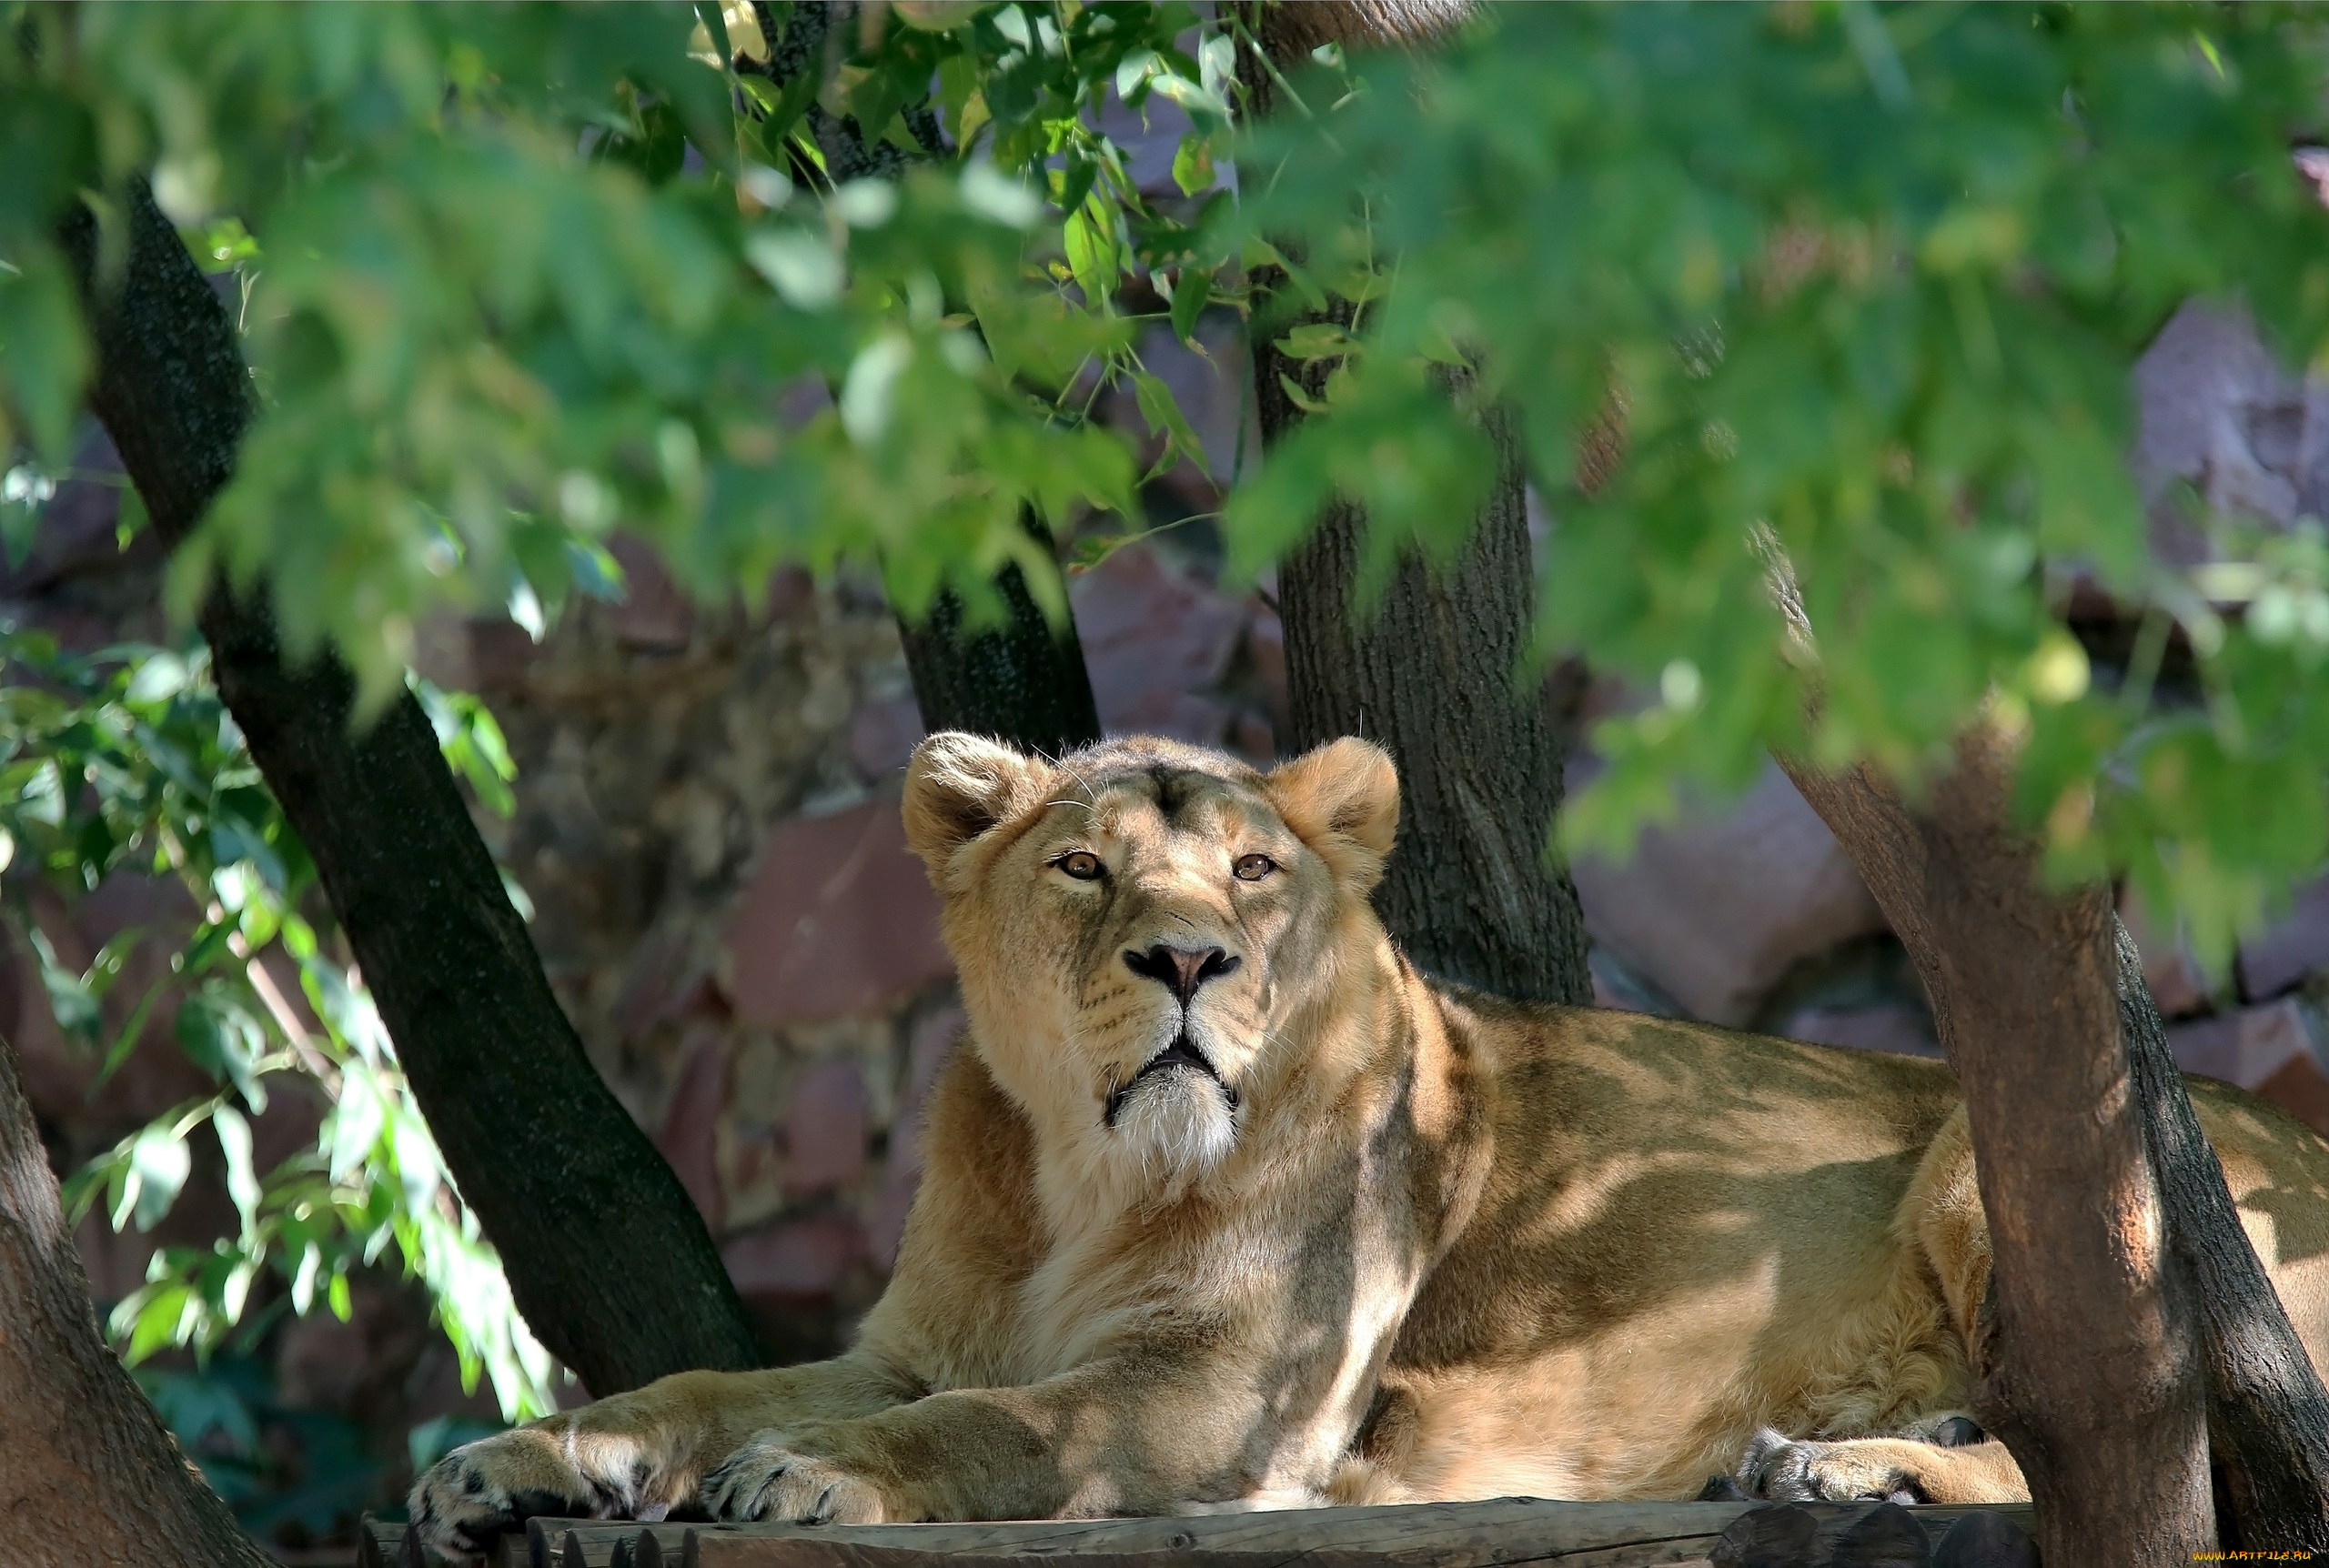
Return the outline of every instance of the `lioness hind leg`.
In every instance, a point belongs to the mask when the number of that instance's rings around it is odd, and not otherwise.
[[[1830,1442],[1796,1442],[1767,1429],[1751,1440],[1737,1471],[1739,1483],[1748,1495],[1780,1501],[1848,1501],[1879,1499],[1903,1503],[1988,1503],[2028,1501],[2027,1483],[2003,1443],[1991,1440],[1955,1447],[1902,1438],[1863,1439]]]

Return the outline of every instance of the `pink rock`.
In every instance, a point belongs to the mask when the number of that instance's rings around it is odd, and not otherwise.
[[[854,1185],[865,1170],[870,1125],[870,1102],[859,1063],[848,1057],[829,1057],[810,1064],[795,1081],[783,1115],[787,1154],[785,1185],[789,1194],[799,1195]]]
[[[468,623],[467,667],[479,693],[522,690],[541,651],[524,628],[506,618],[479,618]]]
[[[624,598],[607,610],[607,623],[621,646],[642,651],[674,651],[687,648],[694,628],[694,608],[677,587],[651,546],[632,534],[618,532],[608,538],[608,548],[624,572]]]
[[[1246,630],[1246,644],[1273,725],[1281,734],[1290,729],[1290,703],[1284,627],[1276,611],[1258,604]]]
[[[852,1264],[866,1256],[865,1235],[854,1221],[843,1215],[828,1214],[791,1221],[731,1241],[722,1251],[722,1259],[739,1292],[743,1295],[816,1296],[831,1292]]]
[[[2253,1000],[2271,997],[2291,989],[2311,972],[2329,965],[2329,878],[2322,878],[2297,889],[2290,914],[2257,937],[2240,945],[2236,963],[2243,996]]]
[[[911,695],[869,702],[861,707],[853,717],[849,743],[851,759],[862,777],[879,785],[899,776],[925,732],[917,701]]]
[[[2304,392],[2263,347],[2245,310],[2195,299],[2178,309],[2139,361],[2134,375],[2141,426],[2132,466],[2150,513],[2153,550],[2171,565],[2191,565],[2211,558],[2209,542],[2173,503],[2172,487],[2178,479],[2193,482],[2209,508],[2285,527],[2300,510],[2306,426],[2316,421]]]
[[[776,1028],[880,1010],[900,996],[951,975],[952,962],[938,937],[938,904],[921,862],[905,848],[896,799],[882,798],[831,816],[792,819],[777,826],[761,849],[755,869],[731,912],[724,947],[723,987],[738,1018],[748,1024]]]
[[[724,1207],[716,1156],[716,1128],[728,1095],[729,1051],[724,1032],[706,1023],[691,1029],[671,1099],[655,1141],[709,1224],[716,1232],[723,1221]]]
[[[1786,1038],[1854,1049],[1941,1059],[1943,1054],[1931,1034],[1929,1022],[1911,1007],[1876,1005],[1864,1007],[1808,1007],[1790,1016],[1775,1032]]]
[[[1738,1028],[1752,1018],[1757,1003],[1793,964],[1853,937],[1882,930],[1885,921],[1840,845],[1774,764],[1741,801],[1721,816],[1699,818],[1643,834],[1633,858],[1623,865],[1583,856],[1572,866],[1589,934],[1694,1017]]]
[[[674,921],[650,931],[634,949],[612,1009],[614,1020],[625,1041],[636,1041],[645,1036],[665,1014],[666,1009],[681,988],[681,968],[687,959],[687,930]]]
[[[1178,575],[1150,549],[1136,546],[1122,548],[1093,569],[1074,578],[1071,593],[1103,729],[1111,733],[1175,732],[1160,725],[1208,728],[1211,733],[1189,737],[1217,744],[1225,728],[1225,714],[1215,706],[1206,712],[1179,700],[1218,684],[1245,619],[1245,610],[1236,601]]]
[[[1266,769],[1277,760],[1275,732],[1270,720],[1260,714],[1246,710],[1235,714],[1228,739],[1229,748],[1256,766]]]
[[[1112,733],[1160,735],[1208,747],[1222,746],[1231,726],[1231,711],[1222,703],[1193,693],[1152,689],[1104,719],[1104,728]]]
[[[778,568],[771,575],[764,598],[763,612],[772,621],[801,619],[813,609],[816,600],[814,578],[800,566],[789,565]]]
[[[2311,1028],[2300,1004],[2292,998],[2221,1016],[2177,1025],[2165,1031],[2176,1060],[2186,1070],[2221,1079],[2244,1088],[2255,1090],[2294,1061],[2313,1062],[2315,1054]]]
[[[966,1020],[960,1008],[950,1005],[923,1019],[915,1028],[909,1042],[907,1079],[897,1105],[883,1175],[868,1222],[869,1249],[876,1264],[885,1271],[892,1267],[916,1189],[923,1161],[923,1113],[929,1091],[961,1036]]]
[[[916,1025],[909,1040],[907,1079],[896,1108],[891,1157],[896,1161],[903,1151],[910,1151],[912,1161],[919,1166],[921,1117],[930,1090],[961,1039],[967,1021],[962,1008],[950,1004],[928,1015]]]
[[[2142,958],[2145,981],[2163,1018],[2173,1019],[2205,1011],[2212,1000],[2204,975],[2179,934],[2163,937],[2144,918],[2138,900],[2131,892],[2122,897],[2120,913]]]

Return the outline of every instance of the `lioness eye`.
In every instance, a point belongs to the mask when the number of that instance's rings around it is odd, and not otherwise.
[[[1277,869],[1275,862],[1266,856],[1255,853],[1242,856],[1235,862],[1234,872],[1238,879],[1249,881],[1257,881],[1266,877]]]
[[[1077,879],[1087,880],[1096,879],[1102,876],[1104,868],[1099,859],[1090,852],[1077,851],[1064,856],[1054,863],[1066,874]]]

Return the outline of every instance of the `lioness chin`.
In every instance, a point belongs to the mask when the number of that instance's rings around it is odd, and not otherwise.
[[[456,1450],[418,1482],[411,1517],[431,1545],[461,1553],[527,1513],[653,1517],[684,1507],[728,1519],[865,1522],[1149,1513],[1224,1507],[1488,1497],[1688,1498],[1718,1472],[1758,1495],[1983,1502],[2026,1495],[2015,1465],[1968,1412],[1970,1341],[1991,1258],[1958,1092],[1943,1067],[1629,1014],[1510,1003],[1427,980],[1402,960],[1368,906],[1398,814],[1396,773],[1379,749],[1345,739],[1262,774],[1225,755],[1157,739],[1110,741],[1051,763],[963,734],[935,735],[915,751],[902,803],[908,835],[940,891],[970,1026],[931,1099],[923,1180],[889,1288],[839,1360],[756,1373],[689,1373]],[[2192,1090],[2258,1250],[2316,1364],[2329,1327],[2329,1143],[2253,1098],[2202,1080]]]

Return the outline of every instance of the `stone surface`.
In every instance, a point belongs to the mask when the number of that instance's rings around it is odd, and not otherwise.
[[[864,1076],[857,1061],[848,1057],[830,1057],[812,1062],[795,1078],[784,1115],[787,1161],[784,1186],[795,1196],[852,1187],[867,1171],[871,1110]]]
[[[740,1293],[746,1295],[814,1296],[835,1290],[850,1267],[865,1256],[865,1239],[861,1226],[845,1215],[830,1214],[791,1221],[737,1239],[722,1248],[722,1258]]]
[[[896,800],[884,797],[830,816],[792,819],[776,827],[761,848],[756,871],[739,896],[727,928],[721,984],[740,1020],[772,1028],[880,1009],[909,991],[949,976],[953,966],[938,938],[937,902],[921,861],[906,848]]]
[[[668,1107],[654,1141],[715,1232],[724,1220],[724,1203],[717,1161],[717,1126],[729,1096],[729,1042],[723,1031],[709,1023],[691,1032]]]
[[[2321,387],[2307,387],[2284,370],[2263,345],[2245,310],[2195,299],[2178,309],[2138,362],[2134,377],[2139,409],[2139,434],[2133,467],[2149,513],[2154,553],[2170,565],[2193,565],[2213,557],[2205,534],[2180,508],[2173,494],[2177,480],[2190,483],[2210,508],[2284,527],[2304,512],[2319,517],[2329,481],[2329,404]]]
[[[2256,1092],[2329,1135],[2329,1073],[2323,1069],[2319,1027],[2307,1002],[2290,997],[2230,1014],[2173,1026],[2166,1032],[2177,1062],[2186,1070],[2217,1078]]]
[[[2236,961],[2242,996],[2252,1000],[2271,998],[2294,988],[2308,975],[2329,967],[2329,877],[2310,882],[2296,890],[2290,912],[2257,936],[2240,944]]]
[[[891,1121],[890,1141],[881,1184],[872,1200],[868,1221],[869,1248],[876,1264],[885,1270],[892,1264],[923,1164],[923,1111],[930,1090],[962,1034],[966,1020],[960,1007],[950,1003],[933,1011],[915,1025],[910,1038],[905,1075]]]
[[[1224,705],[1203,695],[1222,681],[1249,616],[1246,607],[1182,573],[1152,549],[1127,547],[1073,580],[1071,591],[1103,729],[1109,734],[1158,733],[1205,744],[1221,744],[1229,725]]]
[[[686,648],[692,638],[696,615],[691,602],[679,590],[650,546],[635,536],[618,532],[608,540],[608,548],[624,570],[624,597],[605,611],[608,627],[621,648],[644,652],[671,652]]]
[[[2213,1001],[2206,977],[2179,933],[2162,934],[2147,919],[2132,890],[2121,898],[2120,913],[2142,958],[2145,982],[2163,1018],[2171,1020],[2206,1011]]]
[[[1901,1006],[1876,1005],[1860,1007],[1808,1007],[1790,1015],[1774,1031],[1787,1038],[1855,1049],[1941,1059],[1943,1054],[1932,1034],[1929,1017],[1915,1009]]]
[[[1754,1016],[1759,1001],[1793,965],[1847,940],[1884,927],[1880,912],[1839,844],[1774,764],[1734,809],[1645,833],[1631,860],[1620,865],[1598,858],[1582,858],[1572,867],[1590,936],[1699,1020],[1743,1027]]]

